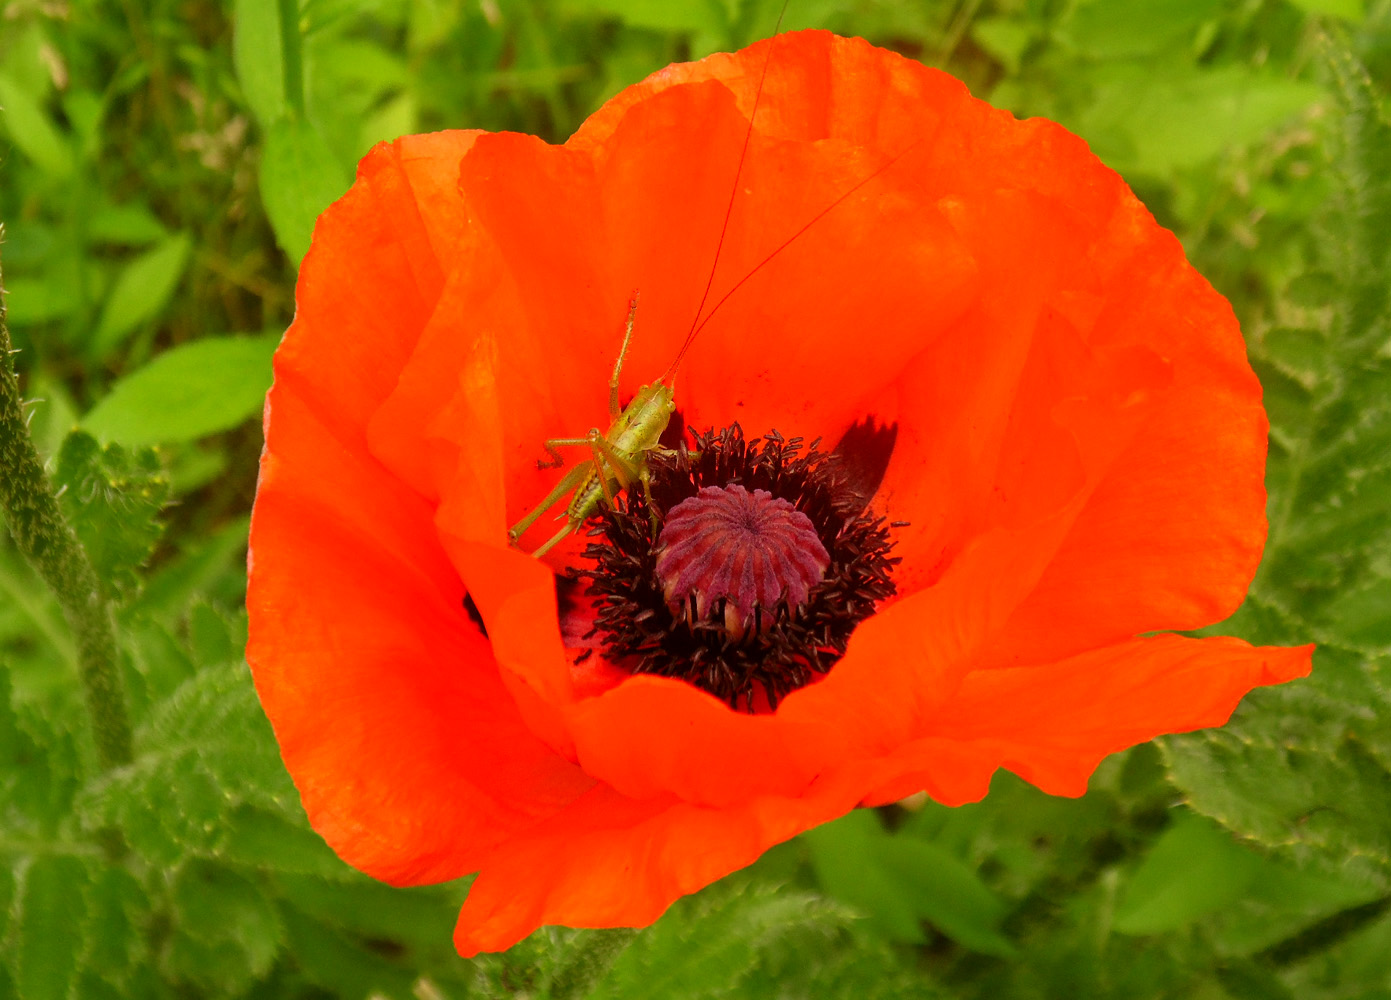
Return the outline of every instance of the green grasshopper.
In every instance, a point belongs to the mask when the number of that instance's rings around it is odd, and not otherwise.
[[[557,467],[565,461],[557,449],[564,447],[588,447],[593,458],[572,468],[538,506],[509,529],[509,539],[514,545],[543,513],[559,502],[566,493],[574,492],[565,510],[566,524],[532,553],[539,558],[571,532],[583,525],[599,508],[601,502],[612,506],[617,492],[639,482],[652,511],[648,453],[664,450],[659,443],[675,410],[674,387],[663,382],[666,375],[640,387],[635,397],[621,411],[619,405],[619,379],[633,334],[639,295],[633,294],[623,340],[609,383],[609,411],[611,423],[606,433],[594,428],[584,437],[547,439],[543,445]]]

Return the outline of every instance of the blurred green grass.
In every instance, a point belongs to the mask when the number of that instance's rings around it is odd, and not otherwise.
[[[13,0],[0,14],[0,210],[10,323],[41,449],[53,458],[75,424],[113,445],[82,472],[140,481],[143,446],[155,445],[174,498],[144,577],[121,608],[136,715],[187,782],[147,761],[116,783],[79,786],[87,749],[61,664],[72,655],[61,620],[10,547],[0,544],[0,650],[13,688],[16,777],[6,778],[1,996],[644,996],[646,967],[669,970],[667,996],[1274,997],[1391,998],[1391,931],[1372,829],[1391,820],[1374,793],[1388,778],[1350,750],[1367,783],[1345,786],[1365,809],[1321,858],[1257,848],[1180,804],[1186,795],[1245,835],[1258,836],[1262,733],[1234,730],[1236,747],[1202,760],[1211,773],[1237,761],[1256,790],[1234,802],[1190,779],[1202,742],[1140,748],[1105,764],[1086,799],[1060,802],[1007,777],[976,807],[860,814],[772,852],[742,881],[680,904],[596,986],[577,974],[571,957],[603,950],[601,935],[540,934],[510,956],[469,965],[451,955],[447,935],[460,887],[397,893],[352,876],[306,830],[241,673],[244,534],[254,488],[267,355],[292,316],[295,267],[317,212],[346,188],[357,160],[376,141],[438,128],[516,129],[561,142],[603,100],[664,64],[746,44],[773,31],[781,3],[769,0],[306,0],[287,37],[275,0]],[[1323,38],[1361,60],[1382,96],[1391,77],[1391,2],[1380,0],[976,0],[940,3],[791,1],[783,25],[854,33],[961,76],[975,93],[1022,115],[1045,114],[1074,130],[1125,177],[1239,313],[1265,384],[1276,429],[1273,490],[1297,506],[1308,428],[1351,401],[1381,398],[1385,380],[1344,392],[1380,349],[1373,336],[1327,355],[1308,331],[1330,329],[1341,278],[1331,277],[1327,207],[1344,181],[1346,133]],[[1296,547],[1239,620],[1248,634],[1349,643],[1328,670],[1346,680],[1388,643],[1383,536],[1362,525],[1366,549],[1316,580]],[[87,826],[121,822],[146,869],[92,867]],[[1370,712],[1386,686],[1371,672],[1366,686],[1331,693]],[[1382,462],[1380,410],[1371,437],[1351,440],[1367,462]],[[1331,744],[1350,732],[1347,716],[1331,710],[1317,722]],[[199,742],[211,720],[236,737],[231,748]],[[1298,733],[1267,740],[1294,759]],[[1343,478],[1361,477],[1365,466],[1339,458]],[[750,877],[789,886],[740,890]],[[1373,501],[1372,518],[1391,516],[1386,498]],[[1391,171],[1373,155],[1360,169]]]

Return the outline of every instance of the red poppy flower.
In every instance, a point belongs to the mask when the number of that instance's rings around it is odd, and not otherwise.
[[[948,805],[979,799],[1001,766],[1054,794],[1079,795],[1103,756],[1159,734],[1222,724],[1248,689],[1306,674],[1311,649],[1254,648],[1239,640],[1168,635],[1225,618],[1241,601],[1264,546],[1265,415],[1234,315],[1118,178],[1060,126],[991,109],[951,77],[860,42],[813,31],[667,69],[616,96],[559,148],[525,135],[452,132],[403,138],[369,153],[350,192],[321,217],[299,281],[297,316],[277,356],[251,544],[249,663],[313,825],[348,863],[391,883],[412,884],[477,873],[455,935],[462,953],[505,948],[542,924],[639,925],[778,842],[854,808],[924,791]],[[724,231],[702,328],[677,373],[676,402],[687,427],[838,441],[867,420],[897,430],[866,513],[891,542],[892,581],[837,663],[737,708],[682,677],[634,673],[626,660],[581,638],[604,602],[558,617],[555,571],[585,564],[575,535],[538,561],[506,534],[563,473],[538,467],[543,441],[607,425],[607,386],[634,289],[642,293],[620,387],[624,400],[670,367],[697,314]]]

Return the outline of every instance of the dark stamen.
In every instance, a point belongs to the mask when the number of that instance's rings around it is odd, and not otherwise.
[[[866,514],[866,499],[851,488],[836,458],[776,434],[746,442],[737,424],[723,431],[693,435],[694,449],[651,458],[653,500],[663,531],[655,538],[642,490],[630,490],[596,519],[589,533],[597,539],[584,550],[594,568],[583,570],[596,611],[594,631],[608,659],[634,672],[682,678],[741,708],[774,707],[783,696],[827,671],[843,655],[854,627],[893,593],[891,545],[883,520]],[[769,554],[762,564],[779,566],[770,579],[758,573],[732,576],[735,548]]]

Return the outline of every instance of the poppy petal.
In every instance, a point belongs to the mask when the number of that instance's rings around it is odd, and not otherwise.
[[[848,811],[861,795],[867,769],[846,768],[834,777],[816,783],[795,798],[764,796],[721,810],[663,798],[632,800],[606,788],[595,789],[562,813],[503,846],[487,859],[462,909],[455,934],[455,943],[463,956],[508,948],[543,923],[579,927],[643,926],[655,920],[675,900],[753,862],[766,848]]]
[[[466,224],[462,203],[455,189],[458,161],[481,133],[458,131],[408,137],[374,148],[361,163],[354,187],[321,216],[296,289],[297,319],[276,355],[277,379],[298,379],[300,393],[339,435],[356,436],[376,407],[390,392],[441,292],[452,235]],[[332,250],[341,244],[357,247],[355,254],[343,255]]]
[[[478,133],[456,133],[411,137],[377,148],[363,161],[354,190],[322,216],[300,277],[298,318],[276,357],[277,382],[267,402],[267,442],[252,533],[248,601],[252,630],[248,651],[262,699],[314,824],[341,855],[362,869],[394,882],[432,881],[469,871],[488,844],[556,809],[593,783],[533,737],[498,684],[489,646],[462,610],[464,588],[433,538],[429,506],[396,481],[367,453],[364,430],[373,409],[386,395],[445,286],[442,260],[464,219],[455,184],[459,161]],[[349,256],[331,252],[341,242],[361,247]],[[314,712],[301,711],[309,690]]]
[[[540,743],[523,724],[498,681],[489,645],[462,609],[463,588],[432,537],[426,504],[383,473],[373,460],[342,445],[302,399],[280,384],[269,397],[274,420],[263,465],[253,532],[248,601],[252,630],[247,652],[261,697],[313,824],[347,861],[383,879],[400,883],[455,877],[473,869],[489,845],[556,809],[592,784],[592,780]]]
[[[1051,794],[1081,796],[1095,767],[1109,754],[1163,734],[1223,725],[1244,696],[1254,687],[1285,682],[1309,674],[1313,647],[1256,647],[1228,636],[1200,639],[1162,635],[1135,639],[1042,666],[972,672],[930,726],[932,737],[900,747],[893,755],[905,772],[866,797],[867,804],[882,804],[926,787],[937,800],[950,805],[980,799],[986,792],[990,776],[997,767],[1005,767]],[[954,752],[943,753],[943,745],[954,745]],[[963,758],[975,762],[963,768]]]
[[[1142,429],[1110,468],[1034,593],[1022,604],[989,662],[1002,667],[1051,659],[1148,630],[1194,628],[1229,616],[1240,602],[1259,561],[1265,538],[1264,454],[1267,425],[1254,375],[1232,380],[1222,372],[1223,360],[1214,352],[1206,359],[1190,356],[1172,361],[1175,385],[1156,402]],[[1173,293],[1198,310],[1203,303],[1220,303],[1206,327],[1215,346],[1240,337],[1229,310],[1190,272],[1178,273]],[[1119,577],[1131,582],[1120,588],[1112,583]]]
[[[824,719],[789,720],[773,714],[753,715],[731,709],[727,704],[680,680],[638,675],[600,695],[578,703],[566,714],[569,731],[574,735],[579,762],[584,769],[629,796],[642,799],[673,791],[689,802],[713,806],[732,806],[761,794],[797,795],[846,751],[845,737]]]

